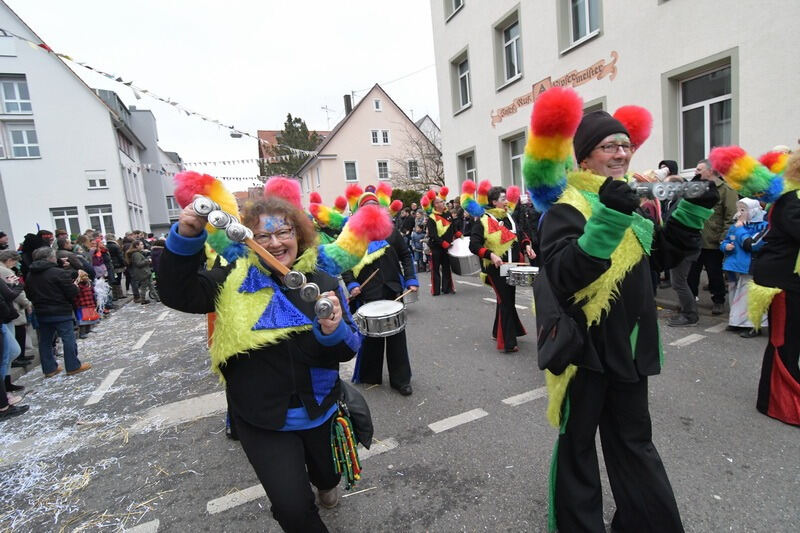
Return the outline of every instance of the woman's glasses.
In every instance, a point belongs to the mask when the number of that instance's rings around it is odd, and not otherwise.
[[[289,241],[295,237],[295,229],[291,226],[286,228],[282,228],[275,232],[271,233],[265,232],[261,232],[254,234],[254,241],[261,243],[267,243],[271,242],[273,237],[274,237],[281,242]]]

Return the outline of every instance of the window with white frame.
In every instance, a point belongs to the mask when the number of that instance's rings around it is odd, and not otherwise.
[[[11,143],[10,144],[10,151],[13,158],[31,158],[40,157],[40,152],[37,134],[33,123],[7,123],[6,125]]]
[[[419,178],[419,168],[418,161],[414,160],[407,161],[408,178]]]
[[[2,159],[6,158],[5,142],[4,141],[2,133],[2,131],[0,128],[0,159]]]
[[[81,233],[77,207],[60,207],[58,208],[51,208],[50,211],[54,228],[64,230],[71,234],[77,235]]]
[[[319,188],[321,187],[321,181],[320,170],[319,166],[315,169],[316,173],[316,187]]]
[[[502,36],[503,38],[503,52],[505,81],[509,81],[516,78],[521,75],[521,53],[520,30],[519,20],[515,20],[503,30]]]
[[[386,145],[390,144],[390,134],[389,130],[381,130],[381,138],[382,144]]]
[[[466,56],[456,64],[458,95],[457,104],[457,111],[466,107],[471,104],[471,89],[469,60]]]
[[[374,111],[382,111],[382,104],[380,99],[374,99],[373,101],[373,105]]]
[[[698,161],[705,158],[713,147],[731,144],[732,103],[731,84],[731,67],[726,67],[683,81],[680,90],[682,162],[682,169],[694,168]]]
[[[85,171],[88,183],[88,189],[108,189],[107,179],[105,171]]]
[[[178,219],[180,215],[181,209],[179,205],[174,196],[166,196],[166,201],[168,218],[172,221]]]
[[[586,38],[599,30],[600,22],[600,0],[565,0],[570,2],[570,12],[569,14],[571,43],[576,43],[581,40]]]
[[[377,160],[378,180],[389,180],[389,164],[387,160]]]
[[[464,2],[463,0],[444,0],[444,5],[445,19],[447,20],[460,10],[463,6]]]
[[[477,181],[477,174],[475,160],[475,155],[474,151],[470,151],[459,156],[458,167],[459,178],[461,183],[466,180]]]
[[[0,86],[2,90],[3,112],[7,114],[30,114],[32,111],[31,101],[26,80],[23,78],[18,79],[4,79],[0,80]]]
[[[377,145],[380,144],[379,140],[379,130],[371,130],[371,141],[373,145]]]
[[[345,175],[345,181],[358,181],[357,164],[355,161],[344,161]]]
[[[522,165],[525,143],[525,135],[524,133],[517,136],[504,140],[505,150],[508,163],[508,169],[509,173],[510,185],[523,186],[522,171]]]
[[[97,232],[101,234],[111,233],[115,233],[114,228],[112,210],[111,205],[99,205],[95,206],[86,206],[90,226]]]
[[[307,174],[303,180],[305,184],[305,192],[307,193],[311,192],[311,183],[312,179],[310,174]]]

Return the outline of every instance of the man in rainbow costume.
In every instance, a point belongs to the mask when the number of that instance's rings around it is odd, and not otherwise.
[[[538,283],[547,283],[560,307],[568,311],[584,334],[582,347],[573,353],[559,354],[570,362],[567,367],[539,360],[545,371],[549,397],[548,420],[560,430],[551,465],[549,530],[604,532],[602,494],[595,440],[599,428],[605,463],[616,507],[611,529],[620,532],[683,532],[678,506],[663,464],[653,444],[648,401],[648,378],[659,373],[663,360],[652,288],[651,265],[659,270],[669,268],[699,249],[701,229],[719,195],[714,188],[691,200],[682,199],[665,226],[657,227],[638,212],[640,200],[627,183],[626,175],[634,150],[647,139],[652,122],[649,112],[636,106],[624,106],[612,116],[602,110],[583,115],[582,101],[573,90],[555,87],[540,95],[535,102],[523,166],[524,182],[537,209],[543,213],[540,225],[541,266]]]

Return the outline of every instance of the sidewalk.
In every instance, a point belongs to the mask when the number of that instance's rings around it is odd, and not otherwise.
[[[36,331],[31,328],[28,333],[31,337],[33,348],[29,348],[24,355],[34,356],[34,359],[25,367],[13,367],[9,368],[9,372],[12,382],[16,382],[22,375],[32,371],[41,371],[40,360],[38,350],[38,339]],[[119,308],[111,312],[113,313],[118,311],[124,306],[133,301],[133,295],[129,295],[113,303]],[[102,324],[102,321],[95,326]]]

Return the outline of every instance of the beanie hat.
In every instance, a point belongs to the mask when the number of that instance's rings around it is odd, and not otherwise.
[[[606,112],[598,110],[585,114],[580,123],[573,139],[573,143],[576,157],[576,162],[579,163],[588,157],[597,144],[607,136],[616,133],[623,133],[630,136],[627,130],[620,121],[616,119]]]
[[[672,160],[663,160],[658,163],[658,168],[662,168],[662,165],[667,167],[669,171],[670,175],[678,175],[678,165],[676,161]]]

